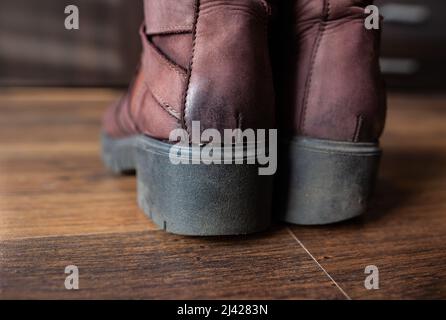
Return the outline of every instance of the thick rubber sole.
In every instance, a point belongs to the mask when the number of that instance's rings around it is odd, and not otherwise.
[[[119,173],[136,170],[137,180],[138,203],[141,209],[161,228],[168,232],[182,235],[201,236],[233,235],[248,234],[263,231],[269,227],[271,218],[272,186],[273,182],[271,176],[259,176],[257,165],[243,164],[173,164],[170,160],[169,155],[172,145],[146,136],[136,136],[124,139],[112,139],[103,134],[102,141],[104,163],[114,172]],[[181,152],[182,156],[189,156],[197,151],[188,146],[183,148]]]
[[[374,187],[379,165],[381,151],[378,144],[372,143],[358,143],[342,142],[296,137],[284,146],[279,163],[280,172],[279,177],[279,187],[280,191],[279,200],[281,204],[280,219],[287,222],[302,225],[322,225],[334,223],[354,218],[366,212]]]

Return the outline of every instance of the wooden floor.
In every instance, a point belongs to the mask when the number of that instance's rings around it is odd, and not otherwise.
[[[135,178],[131,176],[116,176],[104,169],[99,156],[99,132],[101,115],[105,107],[121,93],[109,90],[15,89],[1,89],[0,94],[0,298],[202,298],[305,299],[446,298],[446,96],[390,95],[387,130],[381,142],[385,150],[376,196],[369,214],[353,221],[325,227],[302,227],[278,224],[266,233],[243,237],[195,238],[171,235],[157,229],[136,207]],[[67,291],[64,286],[66,265],[77,265],[80,273],[80,291]],[[378,290],[366,290],[364,269],[369,265],[377,265],[380,281]]]

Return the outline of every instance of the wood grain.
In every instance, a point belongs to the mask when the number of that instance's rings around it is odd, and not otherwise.
[[[302,249],[294,246],[293,238],[282,228],[268,233],[248,237],[204,238],[183,237],[167,234],[162,231],[151,231],[116,234],[54,237],[34,239],[5,241],[1,242],[2,264],[0,271],[0,288],[3,298],[95,298],[194,299],[313,299],[317,298],[340,299],[345,298]],[[78,266],[80,275],[80,291],[68,291],[64,289],[65,266],[74,264]]]
[[[137,208],[134,176],[116,176],[107,171],[101,162],[99,145],[100,121],[104,108],[122,93],[114,90],[56,89],[2,89],[0,95],[0,240],[21,238],[101,233],[138,231],[157,229]]]
[[[294,240],[283,226],[265,234],[242,238],[204,239],[178,237],[159,231],[136,206],[135,176],[114,176],[104,168],[100,159],[99,144],[100,120],[105,107],[122,93],[107,90],[9,89],[0,92],[0,298],[182,298],[186,299],[199,298],[329,298],[340,299],[345,298],[302,248],[296,246]],[[65,266],[76,264],[81,269],[80,291],[68,291],[64,289]]]
[[[174,236],[157,229],[136,206],[135,180],[134,176],[114,176],[102,166],[99,149],[100,120],[106,106],[120,95],[121,91],[97,89],[0,89],[0,298],[140,298],[169,299],[222,298],[343,299],[347,297],[362,299],[387,298],[446,298],[446,97],[394,95],[390,98],[387,129],[382,142],[385,151],[376,196],[369,214],[353,221],[325,227],[302,227],[277,225],[268,232],[248,237],[202,239]],[[79,266],[81,276],[79,292],[64,290],[64,267],[71,264]],[[364,289],[364,267],[375,264],[380,269],[380,289],[372,291]]]
[[[353,298],[371,299],[376,298],[411,299],[446,299],[446,99],[442,97],[394,96],[390,99],[387,128],[382,141],[384,152],[376,195],[369,214],[353,221],[332,226],[311,228],[293,227],[295,235],[342,288]],[[375,265],[379,268],[380,282],[380,290],[366,290],[364,286],[365,275],[364,270],[367,265]]]

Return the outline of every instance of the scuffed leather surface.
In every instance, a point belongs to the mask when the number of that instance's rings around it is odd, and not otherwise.
[[[214,128],[220,130],[227,128],[269,128],[273,126],[274,120],[273,113],[274,97],[270,64],[267,29],[269,16],[268,9],[263,1],[241,0],[221,1],[201,0],[199,9],[192,62],[190,82],[186,101],[185,124],[189,130],[192,121],[200,120],[203,128]]]

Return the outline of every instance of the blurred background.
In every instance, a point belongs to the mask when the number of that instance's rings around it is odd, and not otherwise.
[[[42,0],[37,1],[21,0],[0,0],[0,86],[118,86],[125,85],[134,73],[140,50],[138,31],[143,18],[142,1],[138,0],[72,0],[68,1]],[[80,9],[80,30],[66,30],[64,24],[66,16],[64,10],[67,5],[76,5]]]
[[[0,0],[0,299],[166,299],[193,299],[206,297],[212,299],[297,299],[342,298],[348,295],[354,299],[446,299],[446,80],[446,35],[446,0],[377,0],[385,19],[381,65],[390,89],[386,129],[380,143],[384,149],[375,197],[368,214],[353,221],[326,227],[277,226],[267,233],[241,239],[196,239],[167,235],[150,222],[138,209],[135,199],[136,179],[129,175],[118,177],[106,169],[101,160],[101,119],[106,108],[121,96],[134,73],[140,54],[139,28],[143,18],[143,0]],[[81,271],[80,290],[64,290],[64,270],[67,265],[78,265]],[[382,280],[379,290],[365,290],[364,285],[364,267],[377,264]],[[64,8],[74,4],[80,9],[80,30],[66,31]]]
[[[142,0],[75,0],[65,1],[43,0],[36,1],[22,0],[0,0],[0,86],[125,86],[133,74],[138,60],[140,48],[137,30],[142,20]],[[438,90],[443,91],[446,87],[446,82],[442,80],[446,70],[444,59],[446,55],[446,20],[444,16],[446,2],[441,0],[380,0],[376,2],[385,18],[382,53],[382,67],[389,87],[404,90]],[[72,3],[80,8],[80,30],[68,31],[64,28],[64,8]]]

